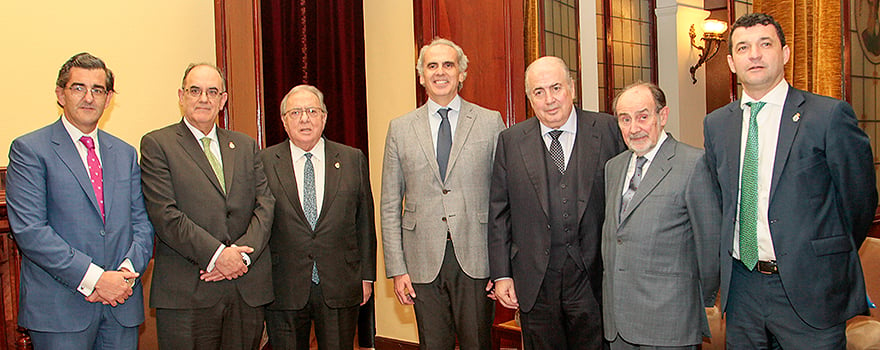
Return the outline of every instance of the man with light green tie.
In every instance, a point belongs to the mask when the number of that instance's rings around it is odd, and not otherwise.
[[[190,349],[196,347],[214,349],[258,349],[263,329],[263,306],[273,300],[271,280],[271,258],[267,244],[273,219],[274,198],[268,188],[255,141],[247,135],[217,127],[215,122],[228,97],[221,72],[213,64],[191,64],[186,70],[178,96],[184,115],[181,122],[149,133],[140,142],[143,190],[149,216],[157,232],[156,255],[150,305],[156,308],[158,341],[160,349]]]

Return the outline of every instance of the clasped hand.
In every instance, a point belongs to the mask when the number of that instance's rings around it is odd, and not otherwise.
[[[236,246],[234,247],[228,247],[224,248],[215,262],[214,268],[211,272],[201,271],[200,279],[207,282],[212,282],[224,280],[232,280],[240,277],[248,272],[248,268],[243,259],[242,253],[248,254],[254,252],[253,248],[246,246]]]
[[[118,271],[104,271],[101,275],[96,283],[93,292],[85,299],[91,303],[100,302],[105,305],[110,305],[114,307],[125,302],[133,293],[133,286],[137,277],[139,277],[139,273],[133,272],[126,269]]]

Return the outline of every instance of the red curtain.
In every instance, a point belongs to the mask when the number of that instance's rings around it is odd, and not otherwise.
[[[301,84],[314,85],[323,92],[328,111],[328,117],[324,132],[325,138],[361,149],[366,155],[368,150],[367,129],[363,15],[363,0],[261,0],[264,97],[265,107],[266,145],[273,145],[285,140],[287,136],[280,118],[280,101],[292,87]]]

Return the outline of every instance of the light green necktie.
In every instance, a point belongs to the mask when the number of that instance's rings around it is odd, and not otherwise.
[[[218,180],[222,190],[225,194],[225,181],[222,166],[211,150],[210,148],[211,140],[209,137],[204,137],[200,140],[202,144],[204,152]]]
[[[741,261],[750,271],[754,268],[758,261],[757,226],[758,176],[758,157],[759,153],[757,115],[766,102],[749,102],[750,110],[750,116],[747,140],[742,168],[740,189],[739,228],[739,252]]]

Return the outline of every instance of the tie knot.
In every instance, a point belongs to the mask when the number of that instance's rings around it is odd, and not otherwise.
[[[558,139],[563,132],[562,130],[553,130],[549,132],[549,134],[554,140],[558,140]]]
[[[203,148],[207,150],[210,146],[211,142],[211,138],[207,137],[204,137],[200,139],[200,140],[203,146]]]
[[[750,107],[750,113],[751,117],[756,117],[760,110],[765,106],[766,102],[760,102],[756,101],[754,102],[749,102],[745,103]]]
[[[646,163],[647,162],[647,158],[643,156],[638,156],[636,159],[636,166],[638,169],[642,169]]]
[[[441,119],[447,119],[448,117],[449,108],[442,108],[438,110],[438,114],[440,115]]]
[[[312,153],[308,152],[303,155],[308,159],[306,160],[311,160],[311,159],[313,155]]]
[[[82,136],[80,139],[80,141],[84,144],[87,149],[93,149],[95,148],[94,141],[91,137],[87,136]]]

